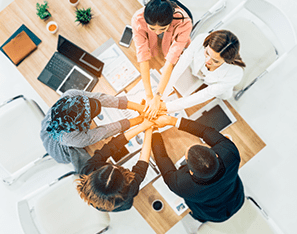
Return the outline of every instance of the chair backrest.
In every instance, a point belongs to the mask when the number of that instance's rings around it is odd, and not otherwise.
[[[291,22],[287,17],[280,9],[268,2],[264,0],[247,0],[245,4],[245,8],[251,12],[264,22],[272,31],[279,40],[286,51],[290,50],[296,45],[297,41],[295,32]]]
[[[227,29],[231,31],[238,37],[241,44],[240,52],[243,60],[247,66],[244,72],[244,76],[241,82],[236,87],[237,90],[242,89],[252,83],[258,77],[260,77],[267,72],[269,67],[273,67],[278,64],[278,59],[291,50],[296,44],[296,35],[291,23],[286,16],[280,9],[264,0],[247,0],[241,3],[219,22],[214,28],[214,30],[223,29]]]
[[[269,223],[268,219],[262,214],[260,210],[251,199],[245,199],[244,205],[242,207],[238,212],[225,222],[219,223],[207,222],[202,225],[198,230],[197,234],[265,234],[272,234],[276,232]]]
[[[39,107],[34,101],[25,99],[20,97],[0,107],[0,165],[2,177],[8,180],[12,179],[24,170],[25,170],[28,165],[37,159],[42,157],[47,153],[40,138],[41,122],[44,117],[44,114]]]
[[[97,233],[107,227],[110,221],[108,213],[99,211],[91,206],[89,206],[80,198],[76,189],[76,184],[74,179],[78,177],[72,175],[63,179],[41,191],[33,194],[29,199],[33,205],[34,214],[30,213],[39,232],[46,234],[55,234],[59,233],[68,234],[92,234]],[[26,219],[28,218],[21,215],[19,215],[22,224],[22,219]],[[28,227],[23,230],[29,234]],[[20,201],[19,203],[20,207],[24,201]],[[20,214],[24,214],[26,212],[19,211]]]
[[[276,51],[274,46],[271,42],[255,24],[254,22],[244,17],[239,17],[235,20],[223,25],[223,29],[229,30],[237,36],[240,43],[240,54],[242,58],[246,65],[244,72],[243,77],[240,83],[235,86],[237,90],[241,89],[250,83],[256,77],[260,74],[277,59]]]
[[[179,1],[177,0],[171,0],[171,1],[176,3],[177,5],[178,6],[186,12],[191,19],[192,23],[194,22],[193,19],[193,17],[191,11],[183,4]]]

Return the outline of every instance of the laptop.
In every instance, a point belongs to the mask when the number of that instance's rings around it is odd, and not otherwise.
[[[59,34],[58,41],[57,50],[51,58],[37,79],[61,95],[69,89],[76,89],[88,91],[92,90],[98,81],[98,79],[101,75],[104,63],[89,53],[79,47],[65,38]]]

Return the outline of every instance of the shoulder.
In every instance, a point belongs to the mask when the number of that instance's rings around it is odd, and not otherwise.
[[[69,89],[71,90],[67,90],[61,97],[61,98],[67,96],[71,96],[71,97],[79,95],[83,95],[83,91],[74,89]]]
[[[192,41],[191,44],[197,46],[199,46],[199,48],[203,46],[203,43],[205,39],[209,34],[207,33],[200,33],[202,34],[198,34]]]
[[[132,18],[132,24],[133,22],[136,23],[141,23],[145,22],[144,17],[144,7],[140,9],[135,12]]]
[[[221,73],[224,77],[224,81],[227,82],[228,82],[235,81],[233,82],[240,81],[243,75],[243,68],[240,67],[236,65],[224,63],[221,69],[220,70],[220,75]]]

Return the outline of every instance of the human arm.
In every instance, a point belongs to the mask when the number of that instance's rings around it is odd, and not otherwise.
[[[153,97],[152,100],[149,101],[148,104],[144,110],[146,112],[145,115],[146,116],[150,119],[154,118],[157,114],[159,109],[160,109],[160,101],[165,88],[170,78],[171,73],[173,69],[174,65],[167,61],[165,63],[163,72],[161,76],[160,81],[157,88],[156,93]]]
[[[132,172],[136,173],[135,174],[135,176],[131,186],[134,187],[130,189],[134,189],[133,193],[133,197],[137,195],[139,190],[139,186],[144,179],[148,168],[148,164],[151,152],[151,144],[152,132],[152,128],[148,128],[145,132],[144,142],[142,148],[139,159],[136,165],[134,167],[133,165]]]
[[[140,71],[142,79],[143,84],[144,86],[146,97],[146,105],[147,105],[149,101],[153,98],[153,95],[151,87],[150,78],[149,65],[149,61],[144,61],[140,63]]]
[[[143,122],[144,118],[143,116],[137,116],[137,117],[130,119],[129,118],[130,126],[131,127],[133,127]]]
[[[141,153],[139,159],[140,161],[144,161],[148,163],[149,161],[151,150],[152,131],[152,128],[148,128],[145,132],[144,142],[143,144]]]
[[[142,113],[145,106],[145,105],[140,104],[135,102],[129,101],[128,101],[127,105],[127,109],[135,110],[135,111],[139,112],[140,115]]]
[[[128,119],[124,119],[119,121],[111,123],[105,125],[101,125],[89,130],[85,131],[74,131],[67,133],[63,133],[61,143],[62,145],[75,147],[82,148],[95,143],[101,140],[105,139],[109,137],[117,134],[121,132],[125,131],[130,128],[130,122]]]
[[[127,97],[123,96],[119,97],[115,97],[115,96],[103,93],[98,92],[94,92],[94,93],[86,91],[72,89],[65,92],[64,95],[67,95],[71,97],[79,95],[88,97],[89,98],[93,98],[98,100],[99,101],[100,101],[102,107],[115,108],[122,109],[126,109],[127,107],[128,101]]]
[[[158,167],[166,184],[168,185],[171,190],[176,191],[177,187],[177,180],[178,182],[177,175],[177,170],[171,159],[168,156],[162,137],[160,133],[154,133],[152,136],[152,149],[155,160]]]
[[[194,59],[196,53],[203,47],[203,43],[204,39],[207,35],[208,34],[199,34],[190,44],[184,51],[180,57],[174,68],[170,77],[170,79],[163,93],[163,100],[165,100],[168,96],[169,95],[172,88],[175,84],[176,82],[190,65]]]
[[[235,85],[239,83],[243,75],[243,71],[240,67],[232,65],[225,65],[221,66],[229,66],[222,69],[229,69],[223,77],[218,71],[217,74],[217,82],[209,85],[205,88],[189,96],[181,98],[175,100],[170,102],[166,102],[166,108],[169,114],[176,111],[191,107],[198,104],[202,103],[215,97],[221,97],[219,96],[227,93],[232,90]],[[212,79],[216,75],[212,74]],[[206,75],[205,80],[209,79]]]

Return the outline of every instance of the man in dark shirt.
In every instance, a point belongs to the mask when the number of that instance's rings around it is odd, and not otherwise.
[[[156,122],[159,127],[167,125],[173,125],[180,129],[203,139],[211,148],[197,144],[189,147],[185,154],[187,164],[181,167],[177,170],[171,160],[168,156],[160,133],[153,133],[152,147],[153,153],[157,163],[165,182],[171,190],[179,196],[183,198],[190,209],[192,217],[202,222],[210,221],[215,222],[221,222],[228,219],[240,209],[244,201],[244,192],[242,183],[238,175],[238,171],[240,160],[239,152],[233,142],[228,139],[214,129],[184,118],[180,119],[169,116],[162,116]]]

